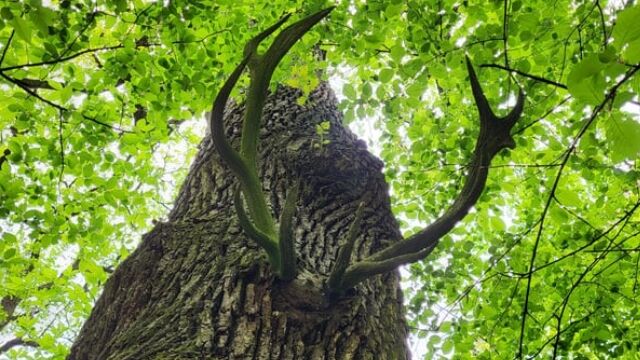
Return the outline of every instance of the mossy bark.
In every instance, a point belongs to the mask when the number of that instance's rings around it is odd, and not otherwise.
[[[269,268],[264,251],[245,236],[239,227],[233,204],[233,196],[237,181],[219,159],[209,137],[205,138],[167,221],[158,224],[143,239],[139,246],[118,268],[107,282],[103,293],[73,346],[69,359],[407,359],[406,327],[398,274],[393,272],[367,280],[340,299],[328,299],[324,291],[325,283],[360,202],[365,205],[352,262],[401,239],[397,224],[390,210],[387,186],[381,173],[382,163],[367,151],[365,144],[344,128],[331,90],[324,83],[310,95],[305,106],[298,105],[299,91],[280,86],[269,98],[265,107],[259,147],[260,178],[275,219],[279,217],[287,190],[299,181],[300,190],[294,224],[299,274],[294,282],[284,283],[275,278]],[[228,138],[238,147],[243,106],[230,106],[225,117]],[[319,137],[315,125],[327,121],[331,124],[329,133]]]

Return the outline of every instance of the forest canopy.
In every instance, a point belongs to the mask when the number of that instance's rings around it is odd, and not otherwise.
[[[0,321],[0,359],[64,358],[112,270],[134,249],[141,236],[166,215],[205,132],[204,114],[224,81],[241,60],[243,48],[250,38],[289,12],[296,20],[333,4],[338,7],[294,46],[274,73],[274,81],[310,91],[325,79],[335,87],[345,119],[356,132],[379,135],[372,147],[379,150],[391,190],[393,208],[407,236],[425,226],[445,210],[462,186],[478,130],[476,110],[469,87],[465,56],[471,58],[492,108],[506,115],[522,87],[527,99],[523,115],[513,131],[516,148],[495,157],[484,193],[473,210],[425,261],[410,265],[404,287],[410,328],[428,358],[442,356],[460,358],[494,358],[571,356],[580,360],[610,357],[632,358],[640,349],[639,293],[640,241],[640,74],[640,6],[632,1],[366,1],[59,1],[4,1],[0,5]],[[244,77],[232,96],[242,100]]]

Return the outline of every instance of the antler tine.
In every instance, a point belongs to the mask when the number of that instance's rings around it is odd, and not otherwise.
[[[486,122],[491,120],[489,119],[495,119],[496,117],[492,110],[486,97],[485,96],[474,69],[468,56],[465,57],[473,95],[478,109],[480,114],[480,122]]]

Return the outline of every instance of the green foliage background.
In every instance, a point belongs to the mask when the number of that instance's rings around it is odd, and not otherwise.
[[[393,194],[394,209],[408,234],[434,219],[451,202],[462,182],[478,127],[464,64],[465,53],[472,57],[489,100],[499,112],[507,112],[519,85],[527,91],[527,105],[517,129],[517,148],[494,160],[486,190],[475,209],[426,261],[411,266],[407,290],[410,324],[416,335],[425,338],[427,358],[444,356],[457,358],[570,357],[577,359],[634,358],[640,342],[639,306],[640,204],[638,157],[640,150],[640,63],[640,7],[632,1],[492,1],[410,0],[406,1],[339,1],[332,15],[297,44],[275,74],[275,80],[310,90],[316,83],[316,68],[343,82],[341,104],[347,122],[368,118],[382,133],[382,153]],[[204,133],[202,119],[222,81],[238,63],[246,40],[290,11],[298,18],[331,4],[324,1],[69,1],[4,1],[0,3],[0,317],[0,358],[63,358],[110,272],[135,246],[137,239],[165,214]],[[326,61],[313,60],[311,48],[318,42],[327,53]]]

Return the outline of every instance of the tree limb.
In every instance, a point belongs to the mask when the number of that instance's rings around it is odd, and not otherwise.
[[[526,73],[522,71],[497,64],[483,64],[479,66],[482,68],[486,67],[491,68],[497,68],[503,70],[509,71],[530,79],[564,89],[568,89],[567,85],[547,79],[539,76]]]
[[[0,72],[3,72],[18,69],[29,67],[36,67],[46,65],[51,65],[71,60],[75,58],[85,54],[98,52],[108,50],[113,50],[117,49],[124,48],[124,45],[120,44],[121,45],[106,46],[95,48],[86,49],[70,55],[56,59],[38,62],[34,63],[30,63],[5,67],[4,68],[0,68]]]
[[[23,79],[14,79],[27,87],[34,89],[46,89],[50,90],[54,88],[48,83],[49,82],[43,80],[26,78],[21,78]]]
[[[4,61],[6,55],[9,47],[15,34],[15,29],[12,29],[6,44],[5,45],[1,56],[0,57],[0,67]]]
[[[0,347],[0,354],[6,353],[7,352],[13,348],[17,346],[39,347],[39,344],[33,341],[26,341],[21,338],[15,338],[6,342],[2,345]]]
[[[241,227],[247,235],[266,251],[272,264],[279,264],[278,244],[275,239],[264,233],[253,224],[247,215],[244,209],[244,204],[241,197],[240,189],[239,188],[235,190],[234,203]]]
[[[34,97],[48,105],[62,112],[71,112],[70,109],[53,102],[43,97],[33,90],[26,84],[21,81],[22,80],[15,79],[7,75],[0,71],[0,76],[9,82],[19,87],[29,95]],[[108,124],[97,119],[83,114],[80,114],[83,118],[97,124],[111,129],[117,131],[121,133],[131,133],[131,131],[125,130],[115,126]]]

